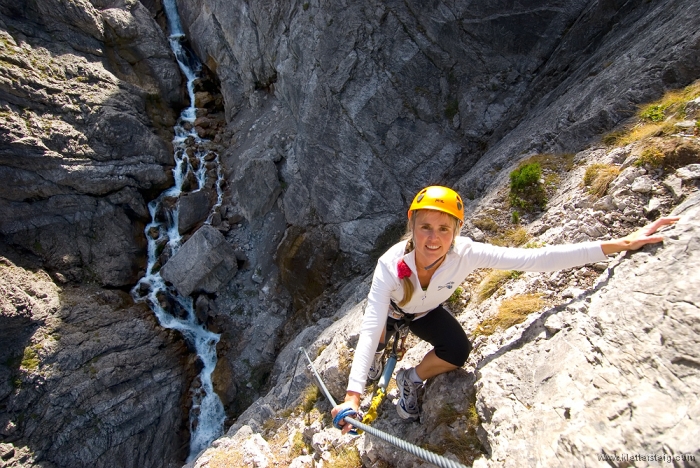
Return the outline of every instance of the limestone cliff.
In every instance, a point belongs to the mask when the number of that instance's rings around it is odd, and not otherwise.
[[[222,154],[229,183],[228,211],[246,219],[227,232],[227,239],[244,254],[248,264],[211,303],[208,315],[227,344],[218,370],[228,383],[250,382],[226,391],[231,417],[259,396],[273,363],[274,352],[310,324],[333,313],[386,246],[398,238],[403,228],[405,207],[418,188],[429,183],[454,184],[465,197],[477,200],[490,191],[489,184],[507,177],[506,167],[525,155],[548,152],[566,153],[579,151],[634,114],[637,104],[658,96],[664,88],[684,86],[698,76],[698,35],[692,21],[700,14],[696,5],[681,1],[646,3],[592,1],[516,3],[464,2],[429,4],[422,2],[344,2],[328,5],[312,2],[261,4],[205,1],[177,3],[192,48],[219,80],[226,115],[228,135],[222,136]],[[251,347],[267,343],[264,352],[249,356]],[[252,335],[246,332],[252,323],[260,323]]]
[[[240,204],[243,211],[252,212],[243,181],[254,178],[251,162],[260,159],[275,163],[283,189],[277,207],[268,203],[277,196],[277,186],[261,187],[257,197],[266,201],[271,213],[282,212],[287,226],[266,218],[259,209],[254,217],[285,233],[276,254],[283,285],[294,296],[295,308],[318,308],[324,292],[371,268],[373,260],[402,228],[405,205],[419,188],[432,182],[455,184],[465,196],[479,197],[501,168],[524,153],[577,151],[634,113],[636,104],[657,97],[663,88],[684,86],[697,77],[700,66],[698,59],[697,6],[688,1],[641,2],[499,2],[340,2],[327,5],[314,2],[251,3],[202,0],[177,2],[195,52],[219,77],[232,139],[226,142],[225,159],[232,183],[233,203]],[[313,278],[291,265],[313,265]],[[313,246],[332,245],[333,254]]]

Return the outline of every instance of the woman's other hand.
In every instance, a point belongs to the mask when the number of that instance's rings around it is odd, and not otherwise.
[[[360,394],[353,392],[347,392],[344,402],[334,407],[331,412],[333,418],[342,411],[348,408],[352,409],[355,413],[359,413],[360,399]],[[345,434],[354,428],[351,424],[345,423],[345,421],[341,421],[338,423],[341,427],[342,433]]]

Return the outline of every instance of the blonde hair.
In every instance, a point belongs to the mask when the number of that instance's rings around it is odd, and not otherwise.
[[[415,210],[414,215],[410,217],[407,223],[406,231],[400,241],[407,241],[404,252],[404,256],[415,249],[413,237],[413,233],[415,221],[417,218],[416,213],[421,210]],[[408,276],[400,280],[403,288],[403,296],[401,300],[398,304],[399,307],[402,307],[409,303],[415,290],[414,284]],[[457,218],[447,213],[446,214],[453,220],[455,224],[453,232],[453,236],[452,245],[454,245],[454,241],[460,231],[461,225],[461,221]]]

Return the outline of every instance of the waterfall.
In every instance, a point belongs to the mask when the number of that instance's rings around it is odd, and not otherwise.
[[[197,182],[197,191],[207,184],[207,171],[211,174],[212,166],[216,166],[216,178],[217,202],[206,222],[210,222],[212,214],[221,205],[223,198],[222,182],[223,178],[218,155],[202,148],[204,142],[193,129],[196,116],[194,84],[202,67],[194,55],[182,45],[184,36],[174,0],[165,0],[164,5],[171,33],[169,42],[182,72],[186,76],[190,105],[181,114],[174,129],[175,136],[173,140],[175,165],[173,171],[175,184],[148,205],[151,221],[144,229],[148,243],[148,261],[146,273],[132,291],[135,300],[148,303],[163,327],[180,331],[201,360],[202,368],[199,377],[199,386],[193,389],[189,423],[191,436],[188,462],[223,434],[225,414],[222,403],[214,391],[211,376],[217,361],[216,347],[220,336],[207,330],[196,318],[192,298],[180,296],[174,289],[167,286],[159,273],[160,266],[159,261],[160,254],[167,248],[170,256],[174,255],[183,243],[178,228],[178,198],[182,192],[183,185],[191,173]]]

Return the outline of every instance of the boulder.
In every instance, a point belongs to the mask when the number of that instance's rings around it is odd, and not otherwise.
[[[180,234],[185,234],[198,225],[206,220],[208,216],[212,206],[211,198],[207,192],[203,190],[198,190],[197,192],[185,193],[179,197],[178,230]]]
[[[675,201],[678,201],[683,196],[682,183],[682,179],[671,174],[661,183],[670,193]]]
[[[215,293],[237,273],[237,260],[234,248],[228,244],[222,234],[216,229],[208,225],[204,225],[182,245],[180,249],[170,258],[160,271],[162,278],[173,285],[181,295],[188,296],[197,291],[202,291],[208,293]]]
[[[634,180],[630,188],[633,192],[642,193],[648,193],[652,191],[653,187],[653,180],[648,176],[644,175]]]
[[[689,181],[697,179],[700,179],[700,164],[690,164],[681,168],[676,171],[676,175],[683,181]]]
[[[700,118],[700,97],[688,102],[685,107],[686,118],[691,119],[696,119]]]

